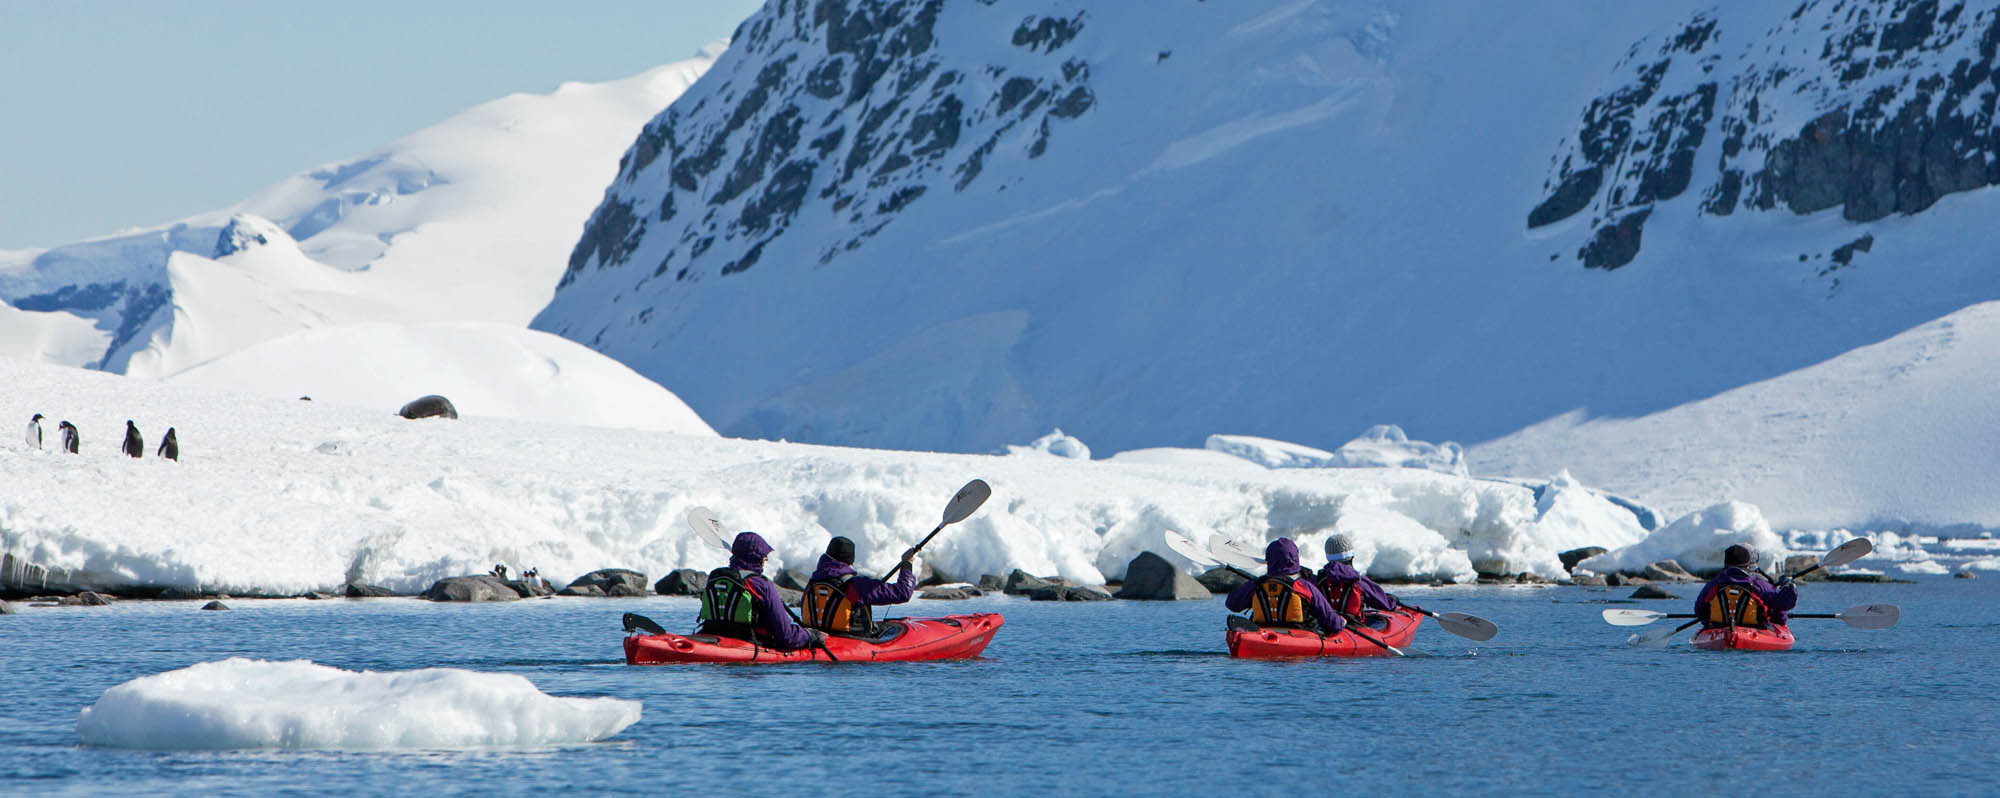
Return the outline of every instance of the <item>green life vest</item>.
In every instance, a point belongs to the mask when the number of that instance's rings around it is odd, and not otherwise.
[[[702,592],[699,619],[703,632],[748,640],[755,631],[757,594],[747,581],[748,573],[725,567],[709,572],[707,585]]]

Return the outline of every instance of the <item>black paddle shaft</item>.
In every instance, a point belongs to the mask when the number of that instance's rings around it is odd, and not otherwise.
[[[909,551],[912,557],[926,545],[947,526],[948,522],[939,524],[932,532],[927,535],[915,546]],[[898,572],[907,569],[909,564],[907,560],[900,561],[881,581],[891,581],[895,579]]]

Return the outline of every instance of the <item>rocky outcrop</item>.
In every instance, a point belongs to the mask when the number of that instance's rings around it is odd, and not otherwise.
[[[1953,576],[1956,579],[1963,579],[1970,580],[1979,578],[1977,574],[1970,570],[1961,570],[1954,573]]]
[[[231,609],[220,601],[209,601],[199,609],[206,611],[225,611]]]
[[[707,576],[704,572],[684,568],[671,571],[654,585],[654,593],[661,595],[698,595],[706,588]]]
[[[2000,129],[1994,126],[1995,92],[2000,89],[2000,11],[1990,3],[1941,3],[1936,0],[1806,0],[1773,25],[1743,23],[1741,29],[1726,29],[1710,11],[1698,14],[1670,34],[1638,43],[1617,69],[1617,85],[1585,106],[1575,137],[1565,143],[1527,225],[1540,228],[1587,213],[1588,239],[1576,256],[1588,268],[1616,269],[1631,262],[1640,251],[1642,228],[1654,207],[1699,192],[1699,211],[1712,215],[1782,209],[1801,215],[1837,208],[1848,221],[1865,222],[1926,210],[1944,196],[2000,183]],[[1873,240],[1842,253],[1843,267]],[[1696,160],[1706,150],[1712,162]]]
[[[1665,600],[1678,600],[1683,597],[1656,585],[1649,584],[1641,586],[1631,594],[1629,598],[1638,599]]]
[[[523,598],[531,598],[555,595],[557,592],[547,580],[537,578],[535,579],[522,579],[504,580],[506,585],[512,589]]]
[[[1640,576],[1655,582],[1688,582],[1703,581],[1689,572],[1675,560],[1669,559],[1649,564],[1640,572]]]
[[[358,583],[350,583],[344,586],[343,593],[347,598],[392,597],[402,595],[397,592],[380,586]]]
[[[515,601],[522,598],[516,591],[493,575],[477,575],[445,578],[435,583],[420,596],[425,599],[433,601],[468,602],[503,601]]]
[[[1010,595],[1025,595],[1031,592],[1057,586],[1063,581],[1058,578],[1046,578],[1036,577],[1016,568],[1008,576],[1003,587],[1003,592]]]
[[[1171,562],[1150,551],[1144,551],[1128,563],[1125,580],[1113,597],[1121,599],[1150,600],[1208,600],[1213,594],[1198,581],[1174,566]]]
[[[780,570],[772,580],[778,587],[794,590],[803,591],[807,580],[796,575],[791,570]]]
[[[434,417],[453,419],[459,418],[456,408],[447,398],[440,395],[427,395],[411,401],[402,406],[397,413],[402,417],[408,419],[416,419]]]
[[[647,580],[644,574],[626,569],[608,568],[590,572],[574,580],[556,594],[566,596],[633,597],[648,595]]]
[[[1199,576],[1195,579],[1213,594],[1226,594],[1249,580],[1242,575],[1230,569],[1223,567],[1214,567]]]
[[[935,587],[925,590],[917,596],[921,599],[932,600],[961,600],[973,598],[982,595],[982,591],[978,587],[963,586]]]
[[[1111,594],[1095,587],[1051,584],[1025,593],[1032,601],[1108,601],[1114,599]]]
[[[1589,546],[1561,552],[1557,555],[1565,571],[1573,572],[1580,561],[1608,552],[1607,548],[1600,546]]]
[[[1006,585],[1006,580],[1002,576],[991,574],[985,574],[980,576],[976,584],[982,591],[997,592],[1003,592]]]

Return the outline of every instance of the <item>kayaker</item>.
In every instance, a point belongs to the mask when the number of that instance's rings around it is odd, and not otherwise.
[[[1763,627],[1786,624],[1789,612],[1797,602],[1796,587],[1790,577],[1785,577],[1775,586],[1763,575],[1754,571],[1758,562],[1757,552],[1737,543],[1726,548],[1724,554],[1725,568],[1705,585],[1695,601],[1695,612],[1703,627],[1732,626]]]
[[[1260,626],[1308,629],[1328,636],[1345,628],[1345,622],[1312,580],[1301,575],[1297,545],[1290,538],[1280,538],[1268,544],[1265,554],[1267,574],[1238,586],[1226,599],[1225,606],[1232,612],[1251,610],[1251,620]]]
[[[912,565],[914,549],[905,552],[902,558],[903,567],[897,582],[891,583],[856,574],[853,564],[856,552],[855,542],[845,536],[836,536],[830,542],[806,585],[801,614],[804,625],[835,635],[858,637],[872,637],[876,631],[872,613],[872,606],[900,604],[911,600],[916,584],[915,569]]]
[[[772,547],[754,532],[745,531],[737,535],[732,544],[729,566],[710,571],[707,585],[702,593],[699,633],[756,641],[772,647],[788,650],[823,644],[824,634],[794,623],[777,587],[760,573]]]
[[[1364,612],[1369,609],[1385,612],[1394,610],[1404,605],[1396,598],[1352,566],[1352,543],[1346,535],[1335,533],[1325,541],[1325,552],[1329,563],[1319,571],[1315,584],[1327,596],[1330,603],[1340,614],[1351,621],[1365,619]]]

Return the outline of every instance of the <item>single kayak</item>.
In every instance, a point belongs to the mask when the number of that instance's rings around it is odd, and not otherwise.
[[[1750,627],[1714,627],[1698,631],[1692,639],[1692,644],[1696,649],[1711,650],[1723,650],[1784,651],[1793,648],[1794,638],[1787,626],[1777,625],[1768,628]]]
[[[1321,635],[1307,630],[1259,627],[1240,620],[1232,623],[1227,633],[1227,646],[1231,657],[1260,659],[1299,657],[1342,657],[1389,656],[1393,653],[1347,629],[1332,635]],[[1373,614],[1387,620],[1387,628],[1367,627],[1366,634],[1391,646],[1401,648],[1409,646],[1424,616],[1400,607],[1394,611]]]
[[[866,639],[828,635],[825,641],[833,656],[816,646],[790,651],[766,647],[751,641],[704,634],[630,634],[623,640],[627,664],[646,665],[689,663],[746,663],[763,664],[825,661],[860,662],[919,661],[974,658],[980,655],[1004,621],[996,612],[926,618],[902,618],[882,621],[879,635]]]

